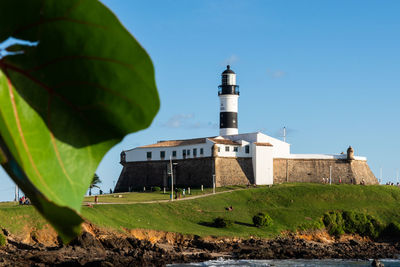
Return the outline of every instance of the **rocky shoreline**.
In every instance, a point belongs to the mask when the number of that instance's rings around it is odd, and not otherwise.
[[[218,258],[241,259],[346,259],[395,258],[400,254],[400,242],[375,242],[356,236],[349,236],[335,241],[324,233],[300,234],[289,233],[277,238],[268,240],[256,239],[219,238],[191,236],[158,232],[157,238],[150,236],[148,230],[143,230],[140,237],[137,232],[117,233],[98,229],[92,226],[86,226],[82,234],[75,240],[68,245],[63,245],[58,239],[51,244],[44,242],[35,236],[29,242],[23,241],[3,230],[7,237],[8,244],[0,249],[0,266],[163,266],[170,263],[181,263],[205,261]]]

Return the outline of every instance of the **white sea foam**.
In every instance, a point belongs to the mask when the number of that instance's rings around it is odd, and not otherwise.
[[[225,259],[219,258],[221,259],[209,261],[196,263],[176,264],[171,264],[166,266],[177,267],[201,266],[210,267],[224,266],[247,267],[266,267],[270,266],[279,267],[342,267],[350,267],[354,266],[359,267],[371,267],[372,260],[368,261],[360,260],[349,260],[333,259],[327,260],[305,260],[301,259],[289,260],[233,260]],[[400,260],[386,259],[381,260],[385,267],[400,267]]]

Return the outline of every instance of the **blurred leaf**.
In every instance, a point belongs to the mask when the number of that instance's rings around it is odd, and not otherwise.
[[[79,215],[84,194],[92,181],[93,175],[104,154],[127,134],[148,127],[159,109],[159,100],[155,83],[153,65],[148,55],[140,45],[126,30],[109,10],[96,0],[71,0],[67,1],[45,0],[3,0],[0,12],[0,43],[10,37],[38,43],[21,54],[9,56],[0,59],[0,148],[3,152],[3,166],[8,173],[30,198],[36,207],[54,226],[66,242],[79,232],[79,226],[82,220]]]

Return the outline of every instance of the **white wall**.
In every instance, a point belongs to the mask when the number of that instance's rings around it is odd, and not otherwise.
[[[252,143],[254,142],[269,143],[273,145],[273,157],[278,158],[278,157],[282,157],[290,155],[290,144],[269,136],[260,132],[256,132],[258,133],[250,133],[240,134],[233,136],[224,136],[224,137],[234,141],[245,140]]]
[[[220,149],[220,150],[217,155],[220,157],[252,157],[251,151],[252,149],[250,144],[249,149],[249,153],[245,153],[245,146],[248,144],[244,143],[243,145],[229,145],[217,144],[217,145]],[[234,152],[233,146],[234,147],[238,147],[238,152]],[[229,151],[226,151],[226,147],[229,147]]]
[[[231,135],[236,135],[238,132],[238,128],[220,128],[220,135],[224,136]]]
[[[269,153],[272,153],[272,157],[276,158],[289,157],[290,155],[290,144],[284,142],[261,133],[247,133],[243,134],[224,136],[224,138],[241,143],[237,146],[239,151],[235,153],[233,147],[237,145],[232,145],[216,144],[220,149],[217,156],[224,157],[252,157],[254,146],[250,144],[254,142],[271,143],[274,147],[268,147]],[[190,155],[185,158],[193,158],[193,149],[197,147],[197,157],[210,157],[212,154],[212,147],[214,143],[207,139],[205,143],[185,146],[165,147],[134,148],[134,149],[125,151],[126,157],[126,162],[141,161],[147,161],[147,152],[152,152],[152,156],[151,160],[168,160],[172,154],[172,151],[177,151],[177,156],[172,159],[183,159],[182,150],[190,150]],[[245,153],[245,145],[250,145],[250,153]],[[165,151],[165,159],[160,158],[160,151]],[[200,148],[204,148],[204,154],[200,156]],[[226,146],[229,146],[229,151],[224,150]]]
[[[152,152],[152,156],[151,160],[169,160],[171,154],[172,157],[172,151],[177,151],[177,157],[173,157],[172,159],[183,159],[183,150],[190,150],[190,155],[188,156],[186,152],[186,158],[195,158],[193,155],[193,149],[197,148],[197,158],[202,157],[210,157],[212,154],[212,147],[214,143],[208,140],[204,144],[200,144],[184,146],[166,147],[135,148],[131,150],[124,151],[126,156],[125,159],[126,162],[147,161],[147,152]],[[252,146],[247,142],[242,142],[242,145],[234,145],[216,144],[220,151],[216,153],[220,157],[252,157]],[[160,152],[165,150],[165,158],[163,159],[160,158]],[[249,145],[250,152],[248,153],[245,152],[245,146]],[[200,150],[202,147],[204,150],[204,154],[200,156]],[[237,152],[234,151],[234,147],[239,147]],[[229,147],[229,151],[226,151],[226,147]]]
[[[273,184],[273,147],[269,146],[257,146],[254,144],[252,144],[252,157],[253,169],[255,184],[262,185]]]
[[[237,95],[221,95],[219,96],[220,102],[220,112],[238,112],[238,100],[239,96]]]
[[[159,147],[139,148],[135,148],[131,150],[125,151],[126,157],[126,162],[147,161],[147,152],[152,152],[151,160],[169,160],[172,155],[172,151],[177,151],[177,157],[172,157],[172,159],[183,159],[183,155],[182,150],[190,150],[190,154],[189,157],[186,153],[186,158],[190,158],[209,157],[211,156],[211,150],[213,143],[207,140],[207,142],[202,144],[189,145],[185,146],[165,147]],[[165,150],[165,158],[163,159],[160,158],[160,152]],[[197,150],[197,157],[193,157],[193,150],[195,147]],[[204,153],[202,156],[199,152],[202,147],[204,151]]]
[[[262,133],[257,133],[257,142],[269,143],[273,145],[274,149],[273,150],[273,157],[276,158],[290,155],[290,144],[282,141],[278,139],[271,137]]]

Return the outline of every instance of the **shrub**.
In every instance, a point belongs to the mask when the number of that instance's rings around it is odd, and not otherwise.
[[[345,233],[354,234],[358,234],[362,236],[367,236],[373,238],[378,238],[383,229],[382,224],[376,219],[373,216],[362,213],[358,213],[351,211],[331,211],[324,214],[323,218],[323,222],[329,233],[329,234],[333,235],[338,236]]]
[[[324,224],[322,220],[322,218],[319,218],[315,220],[311,220],[307,222],[305,222],[301,224],[296,228],[301,231],[312,230],[318,230],[324,228],[325,225]]]
[[[154,187],[152,188],[153,192],[160,192],[161,190],[161,188],[159,187]]]
[[[229,227],[233,225],[233,222],[232,221],[221,217],[218,217],[213,220],[213,226],[219,228],[225,228]]]
[[[1,247],[6,245],[7,241],[6,237],[5,236],[1,230],[0,232],[0,245]]]
[[[252,220],[253,220],[253,224],[258,227],[267,226],[271,225],[272,224],[272,220],[270,216],[267,214],[262,213],[258,213],[258,214],[254,216]]]
[[[332,212],[325,213],[323,217],[323,222],[328,231],[329,234],[337,236],[344,234],[343,226],[343,222],[342,213],[337,211],[330,211]]]

